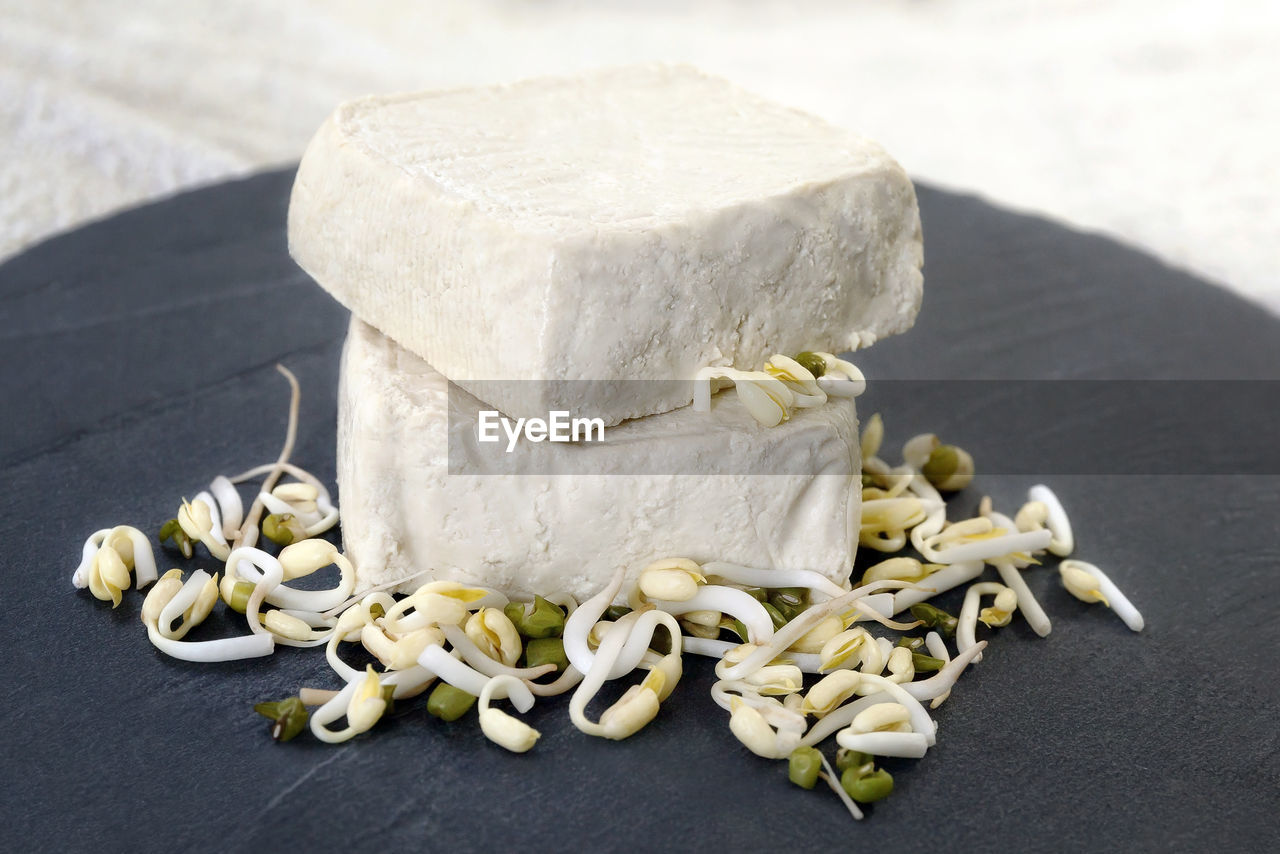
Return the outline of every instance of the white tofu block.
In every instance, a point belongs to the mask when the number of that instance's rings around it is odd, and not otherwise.
[[[341,367],[337,460],[344,549],[357,567],[359,589],[415,577],[402,587],[408,591],[434,578],[465,580],[520,595],[566,591],[578,597],[593,595],[622,567],[632,579],[648,562],[678,555],[702,562],[717,559],[758,567],[813,569],[841,583],[850,573],[858,538],[861,485],[856,416],[852,400],[833,400],[770,429],[757,425],[730,390],[715,396],[711,413],[696,413],[689,407],[607,428],[603,444],[540,444],[538,453],[570,457],[589,453],[590,465],[570,460],[568,467],[591,468],[592,474],[483,474],[484,458],[467,460],[464,474],[449,473],[450,406],[455,431],[489,407],[447,381],[427,363],[356,319],[349,332]],[[673,474],[637,473],[659,457]]]
[[[687,380],[711,362],[757,369],[770,354],[856,349],[913,324],[922,294],[920,222],[912,183],[900,167],[878,144],[684,66],[619,69],[498,87],[365,98],[339,106],[314,137],[299,167],[288,214],[289,247],[296,261],[344,305],[466,389],[477,380]],[[605,418],[607,423],[671,410],[691,401],[685,385],[588,386],[510,383],[487,401],[512,416],[542,415],[555,408]]]

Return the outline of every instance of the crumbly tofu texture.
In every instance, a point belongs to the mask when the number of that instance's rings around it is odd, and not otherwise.
[[[514,596],[567,591],[580,599],[597,593],[620,567],[632,579],[647,564],[662,557],[685,556],[701,562],[718,559],[759,567],[813,569],[841,583],[849,576],[857,543],[861,485],[856,414],[852,400],[833,400],[823,407],[803,411],[774,429],[757,425],[730,390],[717,395],[710,414],[686,408],[608,428],[605,445],[594,448],[596,474],[450,474],[448,453],[449,405],[454,406],[454,425],[488,407],[454,386],[428,364],[362,322],[354,320],[344,349],[339,393],[338,478],[344,549],[357,568],[358,589],[407,579],[400,589],[408,592],[431,579],[455,579],[494,587]],[[627,474],[653,454],[661,454],[679,474]],[[722,473],[743,471],[742,460],[808,474]],[[575,445],[542,445],[543,450],[569,454],[581,449]]]
[[[922,297],[922,242],[914,188],[904,170],[877,144],[803,113],[766,101],[688,67],[644,66],[497,87],[364,98],[339,106],[310,143],[297,173],[288,215],[289,249],[297,262],[346,307],[464,387],[477,380],[687,380],[708,363],[756,368],[774,352],[853,350],[912,326]],[[509,384],[487,401],[511,416],[544,416],[552,408],[603,417],[609,424],[689,404],[686,385],[620,386],[604,396],[571,383]]]

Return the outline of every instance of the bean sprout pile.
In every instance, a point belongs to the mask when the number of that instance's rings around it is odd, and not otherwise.
[[[930,713],[948,699],[964,669],[980,661],[989,643],[977,636],[1022,617],[1039,636],[1050,633],[1050,619],[1022,577],[1044,557],[1065,558],[1075,550],[1072,529],[1062,505],[1048,486],[1035,485],[1011,518],[984,498],[973,518],[949,521],[943,494],[968,487],[975,471],[970,455],[927,434],[906,441],[896,467],[882,459],[883,423],[875,414],[861,435],[863,481],[860,546],[887,556],[842,585],[815,571],[763,569],[675,557],[651,563],[626,590],[621,567],[600,592],[581,603],[562,591],[515,602],[497,590],[432,579],[400,598],[385,587],[356,591],[356,567],[325,535],[340,517],[323,482],[288,461],[297,431],[299,388],[292,374],[280,367],[293,388],[286,441],[278,460],[231,477],[217,476],[160,528],[158,540],[188,559],[202,546],[220,571],[171,569],[160,577],[151,540],[137,528],[122,525],[97,531],[86,540],[72,584],[117,607],[128,587],[150,588],[140,610],[149,640],[162,653],[185,661],[214,662],[270,655],[277,646],[323,647],[336,686],[302,688],[296,695],[256,705],[279,742],[308,731],[320,741],[339,744],[375,727],[394,703],[429,692],[425,710],[443,721],[459,720],[474,706],[481,730],[490,741],[518,754],[534,749],[540,733],[518,717],[543,698],[569,693],[569,719],[585,735],[621,741],[652,722],[681,680],[685,653],[717,659],[710,699],[727,713],[730,732],[754,755],[787,762],[791,781],[810,790],[823,780],[854,817],[893,791],[893,777],[876,763],[883,757],[921,758],[937,742],[938,728]],[[719,368],[705,376],[707,396],[718,377],[761,392],[744,395],[763,424],[862,381],[857,369],[828,354],[801,354],[797,359],[775,356],[761,377]],[[1070,558],[1057,565],[1062,584],[1075,598],[1111,608],[1135,632],[1144,627],[1140,613],[1099,567]],[[245,616],[247,634],[215,640],[187,639],[219,603]],[[298,589],[288,583],[333,566],[339,579],[329,590]],[[936,608],[929,600],[967,584],[958,616]],[[589,709],[607,682],[630,682],[597,717]],[[343,649],[357,643],[379,664],[358,667],[344,659]],[[263,479],[246,513],[238,485]],[[834,364],[842,378],[822,387],[816,381]],[[832,738],[837,746],[832,763],[821,749]],[[260,535],[279,546],[273,551],[258,546]],[[982,580],[989,565],[999,580]]]
[[[796,410],[821,406],[831,397],[853,398],[865,391],[866,381],[860,370],[851,363],[830,353],[805,351],[793,358],[776,353],[767,360],[762,370],[754,371],[738,369],[731,366],[712,365],[700,369],[695,378],[693,409],[699,412],[710,412],[712,394],[733,385],[741,403],[756,421],[766,427],[773,427],[790,418]]]

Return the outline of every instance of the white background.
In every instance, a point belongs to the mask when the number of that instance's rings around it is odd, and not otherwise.
[[[339,100],[365,93],[497,81],[603,65],[658,59],[687,61],[879,139],[916,177],[1114,235],[1280,310],[1280,166],[1280,2],[1013,0],[866,0],[862,2],[421,2],[309,0],[107,0],[87,3],[0,0],[0,258],[93,217],[176,190],[296,160],[313,131]]]

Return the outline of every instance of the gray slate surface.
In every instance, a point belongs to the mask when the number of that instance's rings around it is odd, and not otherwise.
[[[891,448],[917,429],[935,429],[997,466],[1002,446],[1053,445],[1048,471],[1078,530],[1079,555],[1105,566],[1147,616],[1147,631],[1133,635],[1112,613],[1071,600],[1048,570],[1029,575],[1055,625],[1043,641],[1015,618],[938,713],[939,745],[921,762],[890,761],[899,790],[855,826],[832,795],[790,787],[784,768],[746,754],[706,695],[711,667],[693,661],[673,699],[645,733],[621,745],[584,737],[570,726],[564,702],[547,702],[529,717],[545,734],[534,753],[516,758],[485,742],[473,719],[445,726],[409,701],[372,733],[336,749],[306,738],[275,746],[251,703],[330,681],[320,652],[286,650],[270,659],[205,667],[166,659],[147,643],[135,592],[115,611],[69,584],[85,535],[123,521],[151,530],[212,477],[274,458],[283,427],[285,387],[271,365],[283,360],[304,384],[303,420],[295,460],[332,480],[336,377],[345,313],[291,264],[284,247],[284,214],[292,172],[278,171],[192,193],[122,214],[43,244],[0,267],[0,339],[5,405],[0,413],[0,564],[5,580],[0,622],[9,662],[0,735],[4,821],[14,850],[555,850],[969,850],[996,846],[1009,851],[1264,849],[1278,831],[1275,571],[1280,551],[1276,476],[1247,476],[1256,447],[1217,448],[1222,473],[1179,474],[1178,458],[1195,450],[1164,433],[1134,444],[1167,449],[1133,474],[1097,474],[1115,450],[1089,431],[1094,412],[1064,430],[983,386],[1007,414],[1005,433],[975,435],[964,394],[886,411]],[[921,188],[929,286],[917,330],[858,357],[872,379],[1280,379],[1280,322],[1247,303],[1115,243],[993,208],[975,199]],[[978,481],[1007,509],[1036,478],[1018,472]],[[1270,424],[1280,410],[1270,384],[1257,383],[1251,417]],[[239,630],[216,618],[200,637]],[[958,512],[977,504],[974,488],[956,498]],[[879,406],[873,382],[862,413]]]

